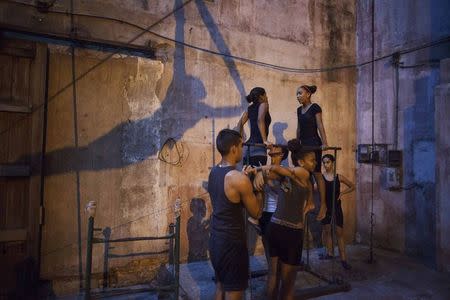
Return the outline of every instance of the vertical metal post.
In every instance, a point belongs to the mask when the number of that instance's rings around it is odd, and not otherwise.
[[[84,299],[89,300],[90,298],[91,279],[92,257],[93,234],[94,230],[94,221],[96,210],[96,201],[89,201],[85,209],[89,216],[88,225],[87,241],[86,264],[85,288]],[[81,286],[81,281],[80,284]]]
[[[335,272],[335,243],[334,243],[336,235],[336,215],[335,217],[336,211],[335,207],[336,205],[336,184],[337,156],[337,151],[338,150],[334,149],[334,158],[335,158],[333,174],[333,187],[332,198],[331,219],[331,232],[332,254],[332,280],[335,284],[336,281]]]
[[[107,288],[108,287],[109,275],[109,257],[110,245],[109,241],[111,236],[111,229],[110,227],[106,227],[103,231],[104,239],[105,239],[104,248],[104,256],[103,275],[103,288]]]
[[[92,245],[94,226],[94,218],[95,217],[91,216],[89,217],[88,226],[87,243],[86,264],[85,288],[85,295],[84,299],[86,300],[90,299],[91,278],[92,256]]]
[[[305,216],[305,223],[304,240],[306,236],[306,261],[305,270],[309,270],[310,268],[310,254],[309,235],[309,214],[308,212]]]
[[[372,0],[371,5],[371,38],[372,46],[371,69],[371,100],[372,104],[371,108],[371,137],[372,151],[374,151],[375,143],[375,128],[374,130],[375,122],[375,91],[374,86],[375,82],[375,70],[374,72],[375,64],[375,38],[374,34],[375,28],[375,0]],[[370,250],[368,263],[374,263],[373,250],[373,232],[374,212],[373,214],[374,206],[374,164],[375,163],[371,162],[371,200],[370,229]]]
[[[174,266],[174,248],[175,230],[175,224],[173,223],[172,222],[169,226],[169,233],[171,236],[171,238],[169,240],[169,264]],[[173,270],[173,275],[175,275],[174,272],[174,267]]]
[[[175,299],[179,299],[179,280],[180,260],[180,216],[179,214],[176,218],[175,233],[175,267],[174,265],[175,273]]]
[[[175,284],[174,299],[178,300],[179,296],[179,281],[180,259],[180,233],[181,203],[181,199],[177,198],[175,202],[174,215],[175,213],[175,239],[174,260]]]
[[[247,145],[246,158],[245,164],[248,165],[250,165],[250,145]]]

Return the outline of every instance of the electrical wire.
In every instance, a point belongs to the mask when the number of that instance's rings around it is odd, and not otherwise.
[[[297,73],[315,73],[326,72],[350,68],[358,68],[370,64],[375,61],[377,61],[391,57],[394,53],[405,54],[438,45],[443,43],[450,42],[450,36],[444,37],[444,38],[411,48],[398,51],[375,58],[373,56],[371,60],[360,63],[349,63],[340,65],[314,68],[304,68],[290,67],[278,65],[243,57],[227,54],[204,48],[191,44],[179,41],[173,38],[162,35],[137,24],[124,20],[105,16],[90,14],[78,13],[74,13],[75,16],[93,18],[114,21],[136,28],[160,38],[183,46],[211,54],[220,56],[260,66],[270,68],[281,71]],[[36,8],[36,6],[31,4],[18,2],[13,0],[4,0],[8,2]],[[48,13],[60,14],[67,15],[67,12],[63,11],[49,10]]]
[[[325,67],[321,68],[295,68],[276,65],[241,57],[222,53],[208,49],[203,48],[167,37],[152,31],[150,29],[160,23],[175,12],[193,0],[188,0],[179,7],[155,23],[146,28],[128,21],[110,17],[87,14],[75,13],[72,15],[82,17],[88,17],[113,21],[125,24],[142,30],[137,37],[130,40],[126,45],[130,45],[134,41],[145,33],[149,33],[166,40],[182,45],[186,47],[236,60],[281,71],[299,73],[313,73],[326,72],[350,68],[358,68],[390,57],[396,53],[405,54],[446,43],[450,42],[450,35],[437,40],[407,49],[400,50],[377,58],[372,57],[372,60],[356,64],[346,64],[338,66]],[[115,54],[119,52],[119,50],[114,52],[86,71],[77,78],[77,81],[84,77],[93,70],[111,58]],[[3,0],[3,1],[29,7],[38,8],[37,6],[32,4],[19,2],[12,0]],[[0,135],[14,127],[18,122],[24,120],[25,118],[20,118],[7,128],[0,132]],[[49,99],[50,102],[71,85],[64,87]],[[63,11],[48,10],[48,13],[60,14],[67,15],[67,12]],[[42,105],[39,105],[32,109],[32,113],[40,109]]]
[[[111,58],[116,54],[119,53],[121,48],[119,47],[118,49],[107,55],[107,56],[91,67],[89,68],[78,76],[75,81],[76,82],[80,80],[86,76],[92,71],[107,61]],[[151,25],[143,29],[148,30],[159,24],[177,11],[179,10],[189,3],[194,0],[188,0],[167,14],[163,17]],[[52,102],[59,95],[71,86],[72,82],[63,87],[48,99],[48,103]],[[28,114],[23,117],[18,119],[5,129],[0,132],[0,135],[10,130],[20,122],[28,118]],[[137,35],[125,44],[129,45],[143,35],[147,31],[142,31]],[[23,3],[18,2],[10,0],[5,0],[3,1],[18,4],[35,7],[34,5]],[[35,106],[31,111],[30,115],[31,114],[37,111],[43,107],[43,104]],[[66,15],[68,13],[63,13]]]
[[[177,142],[174,138],[170,137],[165,141],[158,154],[158,159],[168,164],[181,167],[183,162],[187,160],[187,155],[185,158],[185,152],[184,150],[185,148],[182,142]],[[167,156],[169,156],[169,152],[168,148],[171,149],[171,148],[175,148],[176,149],[177,157],[174,161],[171,161],[167,160]]]
[[[137,37],[130,40],[126,45],[130,45],[134,41],[145,33],[149,33],[166,40],[194,49],[215,55],[237,60],[248,63],[281,71],[299,73],[311,73],[326,72],[350,68],[358,68],[390,57],[396,53],[400,54],[405,54],[424,49],[436,46],[441,44],[450,42],[450,35],[434,41],[410,48],[398,51],[376,58],[372,57],[372,60],[357,64],[346,64],[338,66],[325,67],[321,68],[295,68],[276,65],[241,57],[222,53],[208,49],[203,48],[183,42],[177,40],[157,33],[149,30],[164,20],[187,4],[193,0],[188,0],[179,7],[155,23],[146,28],[124,20],[110,17],[86,14],[76,13],[73,14],[74,16],[95,18],[113,21],[125,24],[142,30]],[[77,81],[81,79],[108,60],[115,54],[119,52],[119,50],[117,50],[86,71],[77,78]],[[9,0],[3,0],[3,1],[29,7],[38,8],[36,5]],[[0,135],[14,127],[18,122],[27,118],[25,116],[24,118],[20,118],[8,127],[0,132]],[[53,100],[57,96],[71,85],[64,87],[54,95],[50,97],[49,102]],[[63,11],[48,10],[48,13],[60,14],[67,15],[67,12]],[[39,105],[32,109],[32,113],[40,109],[42,105]]]

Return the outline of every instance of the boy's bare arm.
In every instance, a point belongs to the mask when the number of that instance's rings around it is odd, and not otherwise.
[[[253,192],[253,188],[252,184],[250,180],[246,175],[242,173],[238,173],[235,177],[233,181],[235,187],[240,195],[241,200],[244,205],[250,216],[256,219],[260,219],[262,212],[262,205],[261,201],[257,199],[257,198]]]

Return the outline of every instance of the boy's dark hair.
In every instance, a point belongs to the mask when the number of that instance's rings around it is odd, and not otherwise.
[[[298,166],[298,160],[304,159],[305,156],[309,153],[313,153],[313,151],[303,149],[301,142],[297,139],[293,139],[289,141],[288,142],[288,148],[290,152],[291,150],[291,156],[292,162],[294,166]]]
[[[220,153],[223,156],[228,154],[232,146],[236,146],[240,144],[241,137],[240,133],[234,130],[230,129],[222,129],[218,134],[216,140],[216,145],[217,149]]]
[[[331,161],[334,162],[335,162],[335,157],[331,154],[326,154],[322,156],[322,163],[324,159],[327,158]]]

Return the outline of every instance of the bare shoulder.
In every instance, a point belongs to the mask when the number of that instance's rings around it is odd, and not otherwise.
[[[305,168],[301,167],[294,167],[294,169],[295,175],[301,179],[308,179],[310,176],[310,174]]]
[[[251,191],[251,183],[247,176],[241,172],[236,170],[231,170],[233,171],[228,172],[225,178],[225,193],[230,202],[239,203],[241,200],[241,194],[246,191],[250,189]]]
[[[241,172],[237,170],[232,170],[226,174],[225,179],[231,186],[236,188],[238,189],[243,185],[247,183],[250,183],[250,181],[246,175]]]

